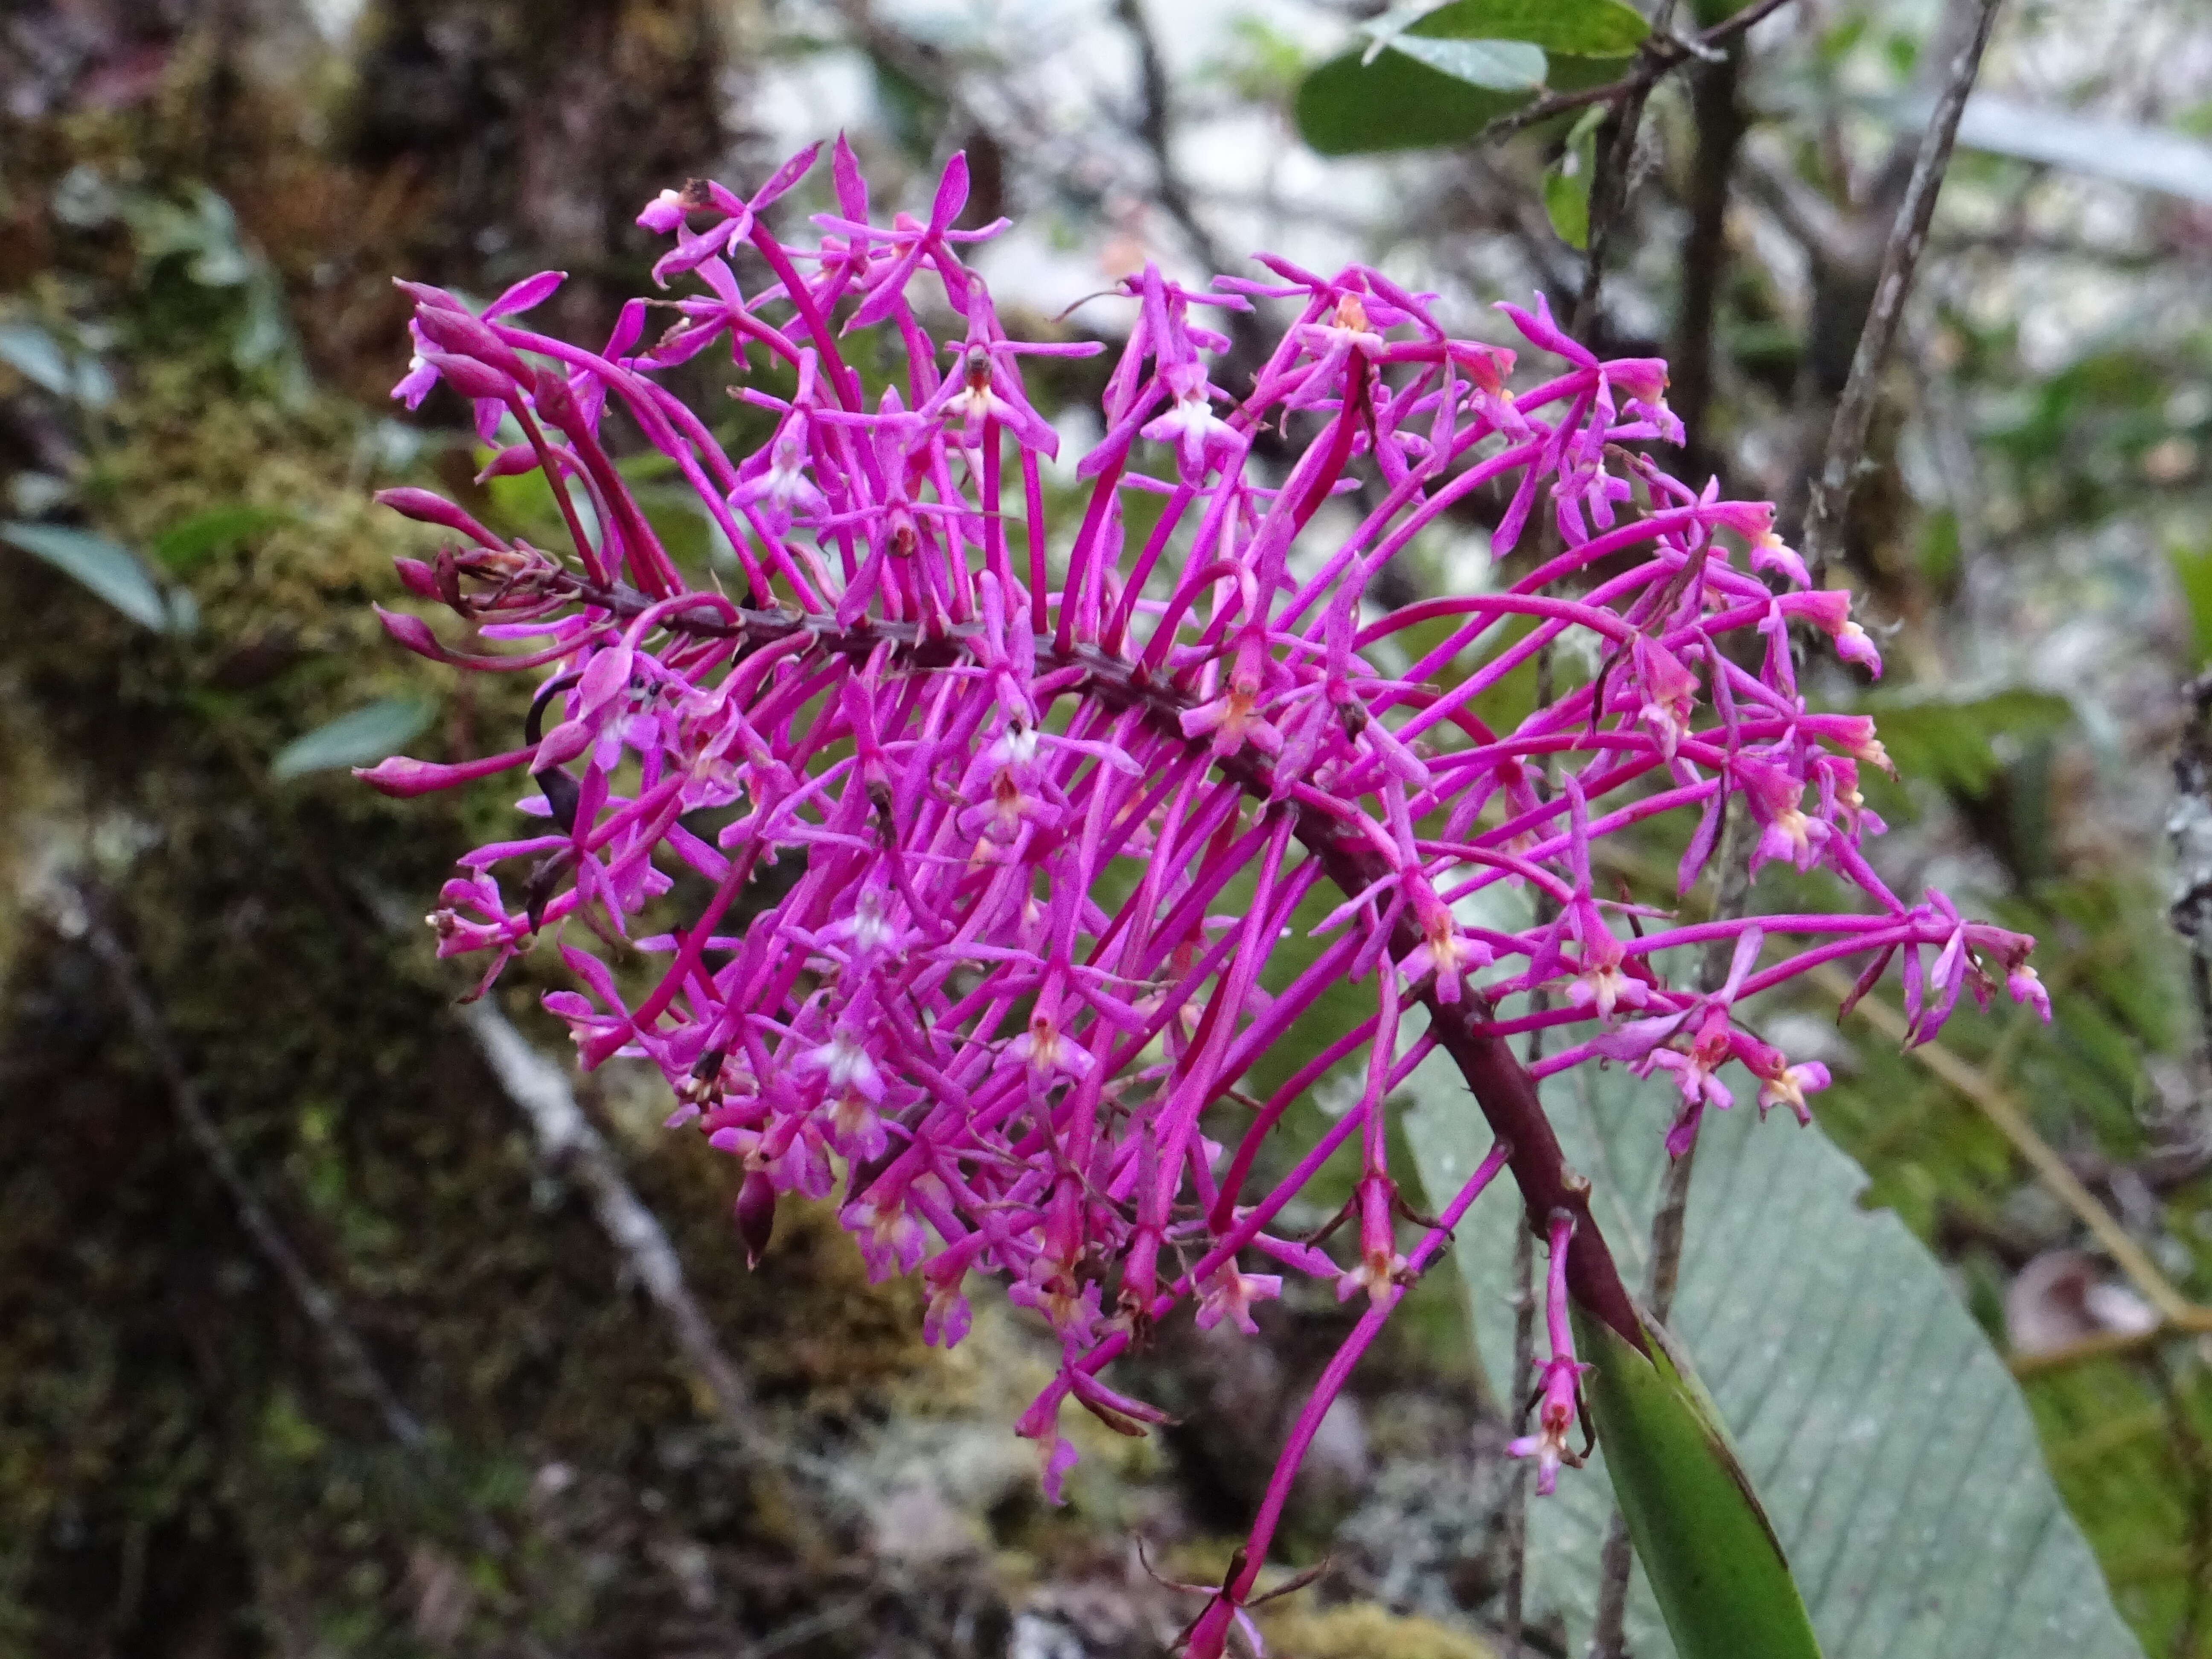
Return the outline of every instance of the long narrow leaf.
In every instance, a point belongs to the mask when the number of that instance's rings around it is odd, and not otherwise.
[[[1595,1366],[1585,1392],[1607,1455],[1606,1468],[1660,1610],[1681,1659],[1819,1659],[1819,1647],[1782,1547],[1711,1402],[1664,1334],[1646,1322],[1652,1352],[1647,1358],[1599,1321],[1576,1319],[1577,1348]]]
[[[67,574],[125,616],[159,632],[179,625],[181,616],[173,616],[155,581],[131,550],[93,533],[64,526],[9,521],[0,524],[0,538]]]
[[[369,763],[385,759],[428,726],[435,711],[431,702],[417,698],[386,698],[360,708],[312,730],[285,745],[270,761],[271,775],[281,781],[315,772]]]

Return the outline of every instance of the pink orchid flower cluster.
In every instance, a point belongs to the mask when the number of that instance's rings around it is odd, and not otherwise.
[[[1248,1332],[1290,1273],[1368,1305],[1296,1424],[1247,1547],[1188,1635],[1206,1656],[1243,1620],[1298,1461],[1354,1362],[1477,1193],[1509,1169],[1552,1258],[1538,1429],[1517,1443],[1550,1490],[1578,1413],[1570,1298],[1643,1347],[1641,1327],[1536,1097],[1539,1077],[1610,1060],[1679,1085],[1668,1147],[1686,1150],[1730,1060],[1802,1120],[1826,1071],[1789,1060],[1739,1022],[1741,1000],[1829,959],[1900,960],[1916,1038],[1934,1035],[1964,988],[2044,1002],[2023,936],[1962,917],[1938,894],[1907,904],[1869,867],[1857,768],[1886,760],[1867,718],[1810,710],[1797,686],[1793,635],[1879,672],[1874,645],[1772,532],[1772,509],[1677,483],[1642,447],[1680,438],[1657,360],[1599,360],[1535,308],[1499,307],[1550,367],[1514,386],[1515,353],[1449,334],[1424,296],[1361,264],[1324,276],[1264,255],[1265,278],[1187,289],[1150,267],[1120,284],[1128,331],[1103,389],[1104,436],[1073,466],[1085,505],[1055,526],[1044,503],[1059,438],[1024,391],[1024,359],[1103,349],[1012,341],[963,250],[965,162],[946,167],[928,216],[878,223],[842,140],[818,234],[787,246],[763,216],[817,159],[799,155],[748,201],[713,183],[663,193],[639,222],[673,240],[654,276],[692,280],[684,298],[631,301],[599,351],[518,322],[561,278],[533,276],[482,309],[413,284],[416,362],[397,391],[412,407],[439,381],[474,404],[492,477],[542,469],[571,544],[537,548],[418,489],[382,498],[457,538],[434,562],[400,561],[404,585],[472,625],[465,649],[410,614],[382,613],[401,644],[462,669],[542,674],[520,747],[452,764],[394,757],[362,775],[401,796],[526,769],[538,832],[471,852],[432,918],[441,952],[506,963],[551,932],[579,988],[548,995],[590,1067],[621,1054],[650,1059],[711,1145],[739,1162],[737,1225],[757,1255],[782,1194],[831,1195],[876,1275],[920,1273],[930,1340],[961,1339],[972,1277],[997,1277],[1056,1334],[1063,1360],[1017,1428],[1038,1443],[1053,1498],[1075,1455],[1060,1425],[1069,1403],[1132,1435],[1164,1418],[1101,1374],[1180,1304]],[[1696,886],[1733,811],[1759,828],[1750,860],[1828,868],[1866,896],[1863,911],[1692,921],[1603,891],[1604,844],[1671,818],[1687,829],[1677,888]],[[1385,1153],[1392,1093],[1434,1049],[1455,1063],[1496,1133],[1491,1156],[1433,1218],[1413,1211]],[[1493,558],[1538,545],[1510,584],[1378,611],[1373,579],[1417,537],[1499,501]],[[616,447],[672,463],[735,556],[742,598],[682,570],[626,484]],[[719,345],[772,435],[739,459],[658,377]],[[1595,643],[1595,672],[1505,729],[1486,723],[1485,696],[1574,632]],[[1340,1068],[1361,1079],[1354,1104],[1264,1191],[1254,1165],[1289,1106]],[[1213,382],[1227,340],[1204,319],[1263,300],[1297,313],[1247,387]],[[1238,1085],[1279,1042],[1313,1048],[1316,1000],[1351,983],[1372,1004],[1263,1100]],[[1291,1202],[1339,1158],[1353,1178],[1346,1260],[1289,1230]],[[1664,952],[1733,940],[1734,969],[1717,992],[1669,982]],[[708,896],[678,917],[663,898],[684,872]],[[1499,921],[1499,888],[1536,903],[1529,926]],[[1542,1027],[1552,1052],[1525,1065],[1510,1039]]]

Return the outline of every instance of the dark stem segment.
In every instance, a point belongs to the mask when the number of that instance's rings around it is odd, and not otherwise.
[[[1999,0],[1982,0],[1973,33],[1950,66],[1916,157],[1913,171],[1884,251],[1874,297],[1832,425],[1826,453],[1819,474],[1811,481],[1802,550],[1816,586],[1823,586],[1826,567],[1842,550],[1844,521],[1877,401],[1878,384],[1901,322],[1904,304],[1923,250],[1963,109],[1995,21]]]
[[[1680,315],[1670,363],[1669,404],[1684,424],[1690,478],[1717,471],[1718,449],[1708,428],[1714,385],[1716,325],[1728,265],[1726,217],[1737,152],[1747,125],[1740,96],[1742,49],[1740,39],[1729,44],[1722,60],[1691,71],[1691,96],[1697,134],[1696,165],[1688,191],[1690,222],[1682,243]]]
[[[2170,922],[2188,943],[2192,1001],[2198,1024],[2194,1083],[2201,1094],[2212,1091],[2212,675],[2201,675],[2182,689],[2190,713],[2173,763],[2175,801],[2166,825],[2176,873],[2173,898],[2169,911]]]
[[[1560,1209],[1574,1215],[1576,1224],[1567,1258],[1567,1285],[1571,1297],[1641,1352],[1648,1352],[1640,1322],[1589,1207],[1589,1181],[1571,1170],[1540,1101],[1535,1083],[1503,1038],[1481,1033],[1468,1004],[1442,1005],[1425,991],[1419,999],[1427,1009],[1440,1046],[1454,1060],[1496,1135],[1511,1141],[1516,1151],[1509,1162],[1533,1225]],[[1323,854],[1324,866],[1341,886],[1344,880]],[[1363,884],[1374,878],[1362,874],[1352,878]],[[1417,949],[1417,940],[1403,944],[1403,950]]]

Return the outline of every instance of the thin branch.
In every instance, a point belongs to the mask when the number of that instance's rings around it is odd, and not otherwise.
[[[2212,1084],[2212,675],[2200,675],[2182,689],[2188,712],[2172,763],[2175,800],[2166,827],[2174,860],[2176,896],[2167,910],[2170,923],[2188,944],[2190,981],[2198,1029],[2193,1080],[2201,1097]]]
[[[1741,148],[1738,170],[1747,195],[1774,220],[1780,228],[1815,259],[1830,266],[1847,267],[1871,258],[1872,248],[1863,248],[1856,220],[1840,210],[1827,197],[1802,179],[1782,156],[1770,153],[1755,141]]]
[[[1171,136],[1172,108],[1169,74],[1140,0],[1116,0],[1115,17],[1130,35],[1137,51],[1140,100],[1137,133],[1153,158],[1156,194],[1207,273],[1227,271],[1232,267],[1198,215],[1193,196],[1173,161]],[[1226,313],[1226,325],[1235,342],[1237,363],[1248,373],[1255,371],[1267,359],[1267,337],[1262,320],[1255,311]]]
[[[1595,162],[1589,200],[1583,276],[1569,331],[1595,350],[1600,329],[1599,296],[1612,233],[1626,211],[1633,184],[1635,155],[1644,106],[1656,77],[1633,85],[1616,101],[1601,125],[1595,150]],[[1670,32],[1674,0],[1660,0],[1645,49],[1656,43],[1679,47]]]
[[[1918,150],[1909,184],[1886,246],[1871,306],[1831,428],[1826,457],[1809,489],[1802,550],[1817,586],[1822,583],[1828,563],[1841,550],[1843,524],[1868,438],[1882,373],[1899,330],[1905,301],[1923,247],[1962,112],[1995,21],[2000,0],[1981,0],[1973,34],[1953,61]]]
[[[1515,1437],[1528,1435],[1535,1400],[1534,1333],[1536,1305],[1534,1225],[1516,1228],[1513,1261],[1514,1341],[1506,1413]],[[1522,1646],[1531,1471],[1525,1459],[1516,1462],[1511,1474],[1503,1527],[1508,1567],[1504,1598],[1504,1628],[1509,1659],[1520,1659]],[[1553,661],[1549,645],[1538,653],[1536,663],[1539,704],[1549,702]],[[1541,1056],[1545,1031],[1540,1026],[1528,1032],[1526,1048],[1527,1061],[1533,1066]],[[1540,988],[1530,994],[1531,1010],[1540,1013],[1548,1005],[1548,994]],[[1557,908],[1548,896],[1539,894],[1535,902],[1540,916]]]
[[[1720,60],[1691,73],[1691,99],[1697,136],[1695,165],[1688,193],[1689,224],[1682,240],[1680,314],[1670,364],[1669,402],[1684,425],[1690,463],[1686,476],[1714,471],[1717,449],[1707,429],[1715,380],[1715,331],[1728,261],[1727,222],[1736,155],[1747,127],[1740,94],[1742,46],[1740,39],[1723,50]]]
[[[2169,1649],[2176,1659],[2192,1659],[2200,1652],[2199,1638],[2207,1612],[2208,1572],[2212,1571],[2212,1465],[2203,1437],[2192,1420],[2185,1389],[2191,1362],[2177,1366],[2161,1358],[2154,1366],[2168,1417],[2170,1443],[2181,1450],[2188,1477],[2188,1534],[2189,1571],[2182,1618]]]
[[[798,1618],[777,1630],[737,1650],[736,1659],[764,1659],[851,1625],[866,1617],[876,1603],[888,1595],[903,1594],[908,1587],[902,1582],[887,1581],[872,1583],[853,1595]]]
[[[2005,1357],[2008,1368],[2015,1378],[2024,1381],[2103,1359],[2126,1358],[2149,1352],[2170,1341],[2205,1334],[2207,1326],[2181,1325],[2164,1320],[2144,1328],[2100,1331],[2054,1348],[2030,1352],[2014,1352]]]
[[[1620,1659],[1624,1653],[1626,1600],[1634,1559],[1632,1543],[1622,1511],[1614,1504],[1600,1553],[1600,1595],[1588,1650],[1589,1659]]]
[[[770,1450],[773,1442],[741,1374],[722,1349],[708,1319],[690,1291],[678,1255],[656,1217],[631,1188],[605,1141],[579,1106],[564,1072],[532,1047],[488,998],[465,1006],[461,1017],[498,1081],[530,1122],[542,1158],[571,1175],[586,1192],[602,1228],[665,1319],[687,1362],[707,1385],[722,1420],[750,1450]]]
[[[1138,54],[1139,105],[1136,131],[1154,161],[1157,195],[1209,270],[1225,268],[1211,234],[1197,217],[1190,192],[1172,164],[1170,155],[1170,89],[1165,64],[1139,0],[1116,0],[1115,16],[1129,34]]]
[[[1669,1161],[1651,1224],[1644,1300],[1655,1318],[1663,1323],[1669,1315],[1677,1282],[1696,1148],[1694,1141],[1682,1155]],[[1626,1605],[1632,1559],[1632,1544],[1623,1511],[1614,1504],[1601,1554],[1599,1592],[1589,1650],[1590,1659],[1617,1659],[1624,1651]],[[1713,918],[1730,921],[1744,915],[1749,897],[1751,838],[1755,827],[1747,811],[1731,812],[1721,835],[1716,864],[1722,872]],[[1735,941],[1723,936],[1708,943],[1700,959],[1697,984],[1701,992],[1709,994],[1721,988],[1727,976]]]
[[[1534,1366],[1535,1295],[1533,1229],[1524,1226],[1516,1229],[1513,1262],[1515,1327],[1508,1412],[1516,1436],[1527,1433]],[[1528,1510],[1531,1473],[1525,1459],[1515,1462],[1505,1510],[1504,1546],[1507,1555],[1507,1577],[1504,1594],[1504,1640],[1507,1659],[1521,1659],[1523,1633]]]
[[[1952,377],[1936,365],[1940,362],[1929,341],[1915,335],[1907,349],[1916,392],[1931,439],[1940,487],[1951,508],[1958,540],[1958,580],[1963,582],[1986,551],[1981,508],[1985,497],[1966,416]]]
[[[1595,88],[1551,94],[1494,119],[1480,131],[1471,142],[1477,146],[1488,145],[1561,114],[1601,103],[1616,103],[1632,95],[1642,96],[1672,70],[1686,64],[1700,61],[1782,7],[1790,0],[1759,0],[1722,22],[1686,40],[1656,33],[1648,38],[1640,51],[1636,68],[1618,80]]]
[[[60,918],[64,925],[81,921],[83,939],[101,963],[137,1039],[155,1067],[188,1138],[222,1186],[247,1236],[275,1270],[314,1328],[340,1373],[373,1405],[392,1437],[411,1453],[424,1454],[428,1443],[425,1430],[380,1372],[362,1340],[347,1322],[335,1297],[317,1280],[253,1188],[210,1114],[131,953],[106,920],[100,896],[87,890],[77,890],[78,915]]]

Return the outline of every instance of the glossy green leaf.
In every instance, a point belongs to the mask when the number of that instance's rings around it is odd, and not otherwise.
[[[1522,42],[1492,40],[1435,40],[1407,33],[1389,41],[1390,49],[1407,54],[1453,78],[1477,87],[1500,91],[1528,90],[1542,86],[1547,63],[1541,49]]]
[[[1373,64],[1363,65],[1359,53],[1352,51],[1330,60],[1311,72],[1299,88],[1293,110],[1304,142],[1323,155],[1337,155],[1420,148],[1462,142],[1526,101],[1527,94],[1492,91],[1453,77],[1401,53],[1386,51]]]
[[[2098,1566],[2053,1486],[2018,1389],[1936,1263],[1893,1216],[1857,1208],[1864,1176],[1818,1132],[1780,1117],[1762,1124],[1747,1105],[1707,1118],[1700,1143],[1672,1328],[1695,1361],[1788,1556],[1827,1659],[1938,1659],[1958,1654],[2023,1659],[2140,1659],[2140,1648],[2114,1610]],[[1616,1069],[1583,1069],[1545,1084],[1544,1095],[1571,1164],[1593,1180],[1593,1210],[1632,1284],[1642,1281],[1644,1245],[1662,1174],[1671,1091]],[[1528,1597],[1532,1618],[1564,1617],[1572,1653],[1586,1645],[1597,1581],[1596,1556],[1613,1503],[1601,1449],[1589,1471],[1564,1474],[1556,1497],[1531,1504]],[[1510,1253],[1520,1218],[1513,1194],[1501,1185],[1478,1201],[1460,1230],[1458,1249],[1481,1354],[1494,1373],[1511,1352]],[[1430,1190],[1451,1190],[1487,1149],[1489,1136],[1455,1076],[1433,1064],[1417,1077],[1408,1134]],[[1642,1659],[1675,1651],[1641,1568],[1629,1604],[1630,1642]],[[1733,1067],[1723,1078],[1747,1103],[1755,1091]]]
[[[1383,51],[1369,64],[1359,52],[1346,52],[1320,65],[1302,82],[1294,105],[1295,118],[1304,142],[1325,155],[1351,155],[1454,144],[1473,138],[1493,120],[1529,102],[1533,93],[1498,91],[1457,79],[1397,51]],[[1561,57],[1551,59],[1547,83],[1553,90],[1575,90],[1610,82],[1624,70],[1626,59]]]
[[[1525,42],[1554,55],[1614,58],[1632,52],[1646,37],[1649,26],[1640,14],[1620,0],[1454,0],[1442,6],[1416,4],[1395,8],[1364,26],[1364,31],[1379,43],[1405,33],[1427,38]]]
[[[368,704],[314,729],[288,744],[271,759],[271,776],[282,780],[320,771],[373,763],[386,758],[428,726],[435,712],[434,704],[417,698],[387,698]]]
[[[182,613],[173,615],[162,593],[143,564],[128,549],[91,532],[64,526],[9,521],[0,524],[0,538],[64,572],[125,616],[152,629],[184,631]]]

